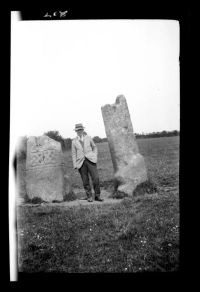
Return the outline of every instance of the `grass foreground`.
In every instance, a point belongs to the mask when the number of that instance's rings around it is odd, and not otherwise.
[[[176,192],[171,192],[166,195],[165,193],[159,195],[155,194],[135,197],[134,199],[126,198],[119,204],[103,206],[99,205],[95,206],[69,208],[41,206],[25,208],[21,205],[19,225],[22,225],[22,219],[24,228],[19,228],[19,238],[20,252],[19,263],[21,272],[123,272],[166,271],[174,271],[178,270],[179,258],[179,232],[178,199]]]

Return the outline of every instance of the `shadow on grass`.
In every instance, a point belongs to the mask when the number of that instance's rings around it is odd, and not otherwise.
[[[28,196],[26,196],[24,200],[25,200],[25,203],[36,204],[40,204],[45,202],[47,202],[38,197],[34,197],[33,199],[28,198]]]
[[[77,198],[74,192],[72,190],[70,193],[66,193],[63,198],[63,201],[57,200],[52,200],[52,203],[62,203],[68,201],[73,201],[77,199]],[[35,197],[31,199],[26,195],[24,198],[24,202],[30,204],[37,204],[48,203],[48,202],[39,197]]]

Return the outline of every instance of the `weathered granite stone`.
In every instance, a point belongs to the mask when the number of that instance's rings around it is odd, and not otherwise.
[[[63,163],[63,159],[61,145],[60,143],[44,135],[38,137],[32,136],[28,138],[27,143],[27,149],[26,172],[26,192],[29,199],[33,199],[34,197],[38,197],[45,201],[49,202],[54,201],[63,201],[63,199],[66,194],[66,181],[64,178],[65,171],[65,167]]]
[[[13,159],[15,162],[15,166],[16,186],[16,198],[19,199],[24,199],[26,196],[26,164],[25,166],[27,148],[26,137],[19,137],[17,143],[15,151],[15,155]]]
[[[129,112],[126,100],[123,95],[119,95],[116,99],[116,103],[111,105],[109,104],[101,107],[105,128],[106,133],[109,145],[114,171],[114,178],[115,182],[118,187],[117,190],[125,193],[132,196],[134,190],[136,186],[143,182],[147,180],[147,173],[143,156],[139,152],[138,146],[134,134]]]

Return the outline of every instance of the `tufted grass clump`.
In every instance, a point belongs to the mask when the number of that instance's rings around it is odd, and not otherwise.
[[[158,190],[156,184],[150,179],[148,179],[148,180],[139,184],[133,192],[133,196],[137,196],[140,195],[156,193]]]
[[[117,199],[122,199],[128,196],[129,195],[124,192],[117,190],[114,192],[113,191],[112,198]]]
[[[77,198],[74,192],[72,191],[70,192],[65,194],[64,199],[64,201],[72,201],[77,200]]]

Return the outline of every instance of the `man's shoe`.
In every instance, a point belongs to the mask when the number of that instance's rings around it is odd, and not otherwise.
[[[93,202],[93,199],[92,198],[88,198],[88,202]]]
[[[98,197],[97,198],[96,196],[95,201],[100,201],[100,202],[104,201],[104,200]]]

